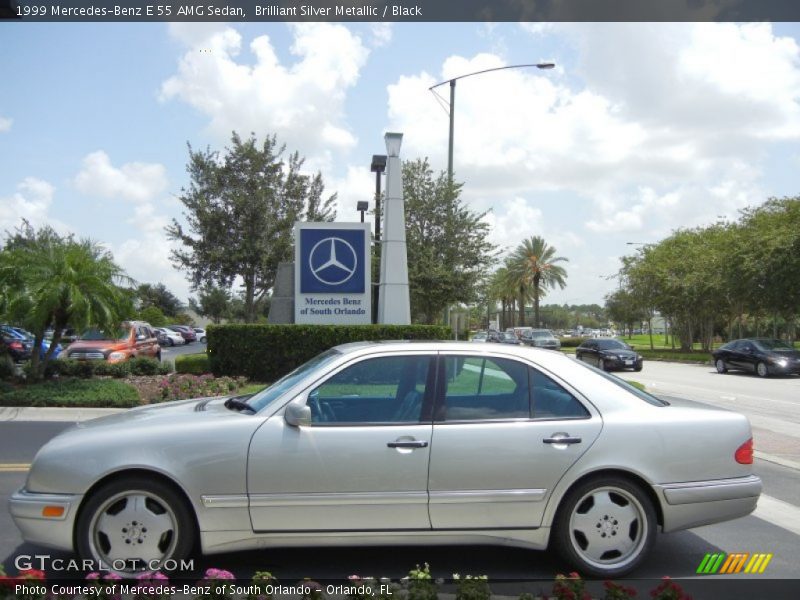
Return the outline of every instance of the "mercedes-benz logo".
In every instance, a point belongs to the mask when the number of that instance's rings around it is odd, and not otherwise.
[[[329,237],[321,240],[314,245],[309,255],[309,267],[313,276],[322,283],[328,285],[339,285],[344,283],[352,277],[356,270],[358,262],[357,253],[351,244],[339,237]]]

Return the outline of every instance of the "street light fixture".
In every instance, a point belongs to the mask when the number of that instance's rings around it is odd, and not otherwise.
[[[361,223],[364,223],[364,215],[366,211],[367,211],[369,207],[369,203],[366,201],[358,201],[357,204],[357,209],[361,214]]]
[[[448,158],[448,178],[451,183],[453,179],[453,163],[454,129],[455,97],[456,80],[495,71],[519,68],[531,68],[533,67],[544,70],[554,68],[555,63],[549,62],[542,63],[520,64],[486,69],[462,75],[436,84],[430,87],[429,91],[433,92],[434,89],[448,83],[450,87],[449,118],[449,135]]]

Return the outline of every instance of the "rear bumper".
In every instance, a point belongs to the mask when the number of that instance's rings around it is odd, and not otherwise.
[[[31,543],[53,548],[69,551],[73,550],[73,532],[74,522],[81,496],[77,495],[47,494],[32,493],[22,489],[12,495],[8,502],[9,512],[20,531],[24,540]],[[49,506],[64,507],[63,515],[59,517],[42,517],[43,509]]]
[[[662,500],[664,519],[663,531],[667,532],[725,521],[748,515],[755,509],[762,489],[762,483],[759,477],[752,475],[744,477],[729,479],[666,484],[653,486]]]

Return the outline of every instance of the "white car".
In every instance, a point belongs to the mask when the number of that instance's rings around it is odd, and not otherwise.
[[[192,328],[195,333],[198,341],[202,343],[206,343],[207,340],[206,331],[204,328]]]
[[[169,346],[182,345],[186,343],[185,339],[178,332],[165,328],[155,328],[158,338],[160,344]]]

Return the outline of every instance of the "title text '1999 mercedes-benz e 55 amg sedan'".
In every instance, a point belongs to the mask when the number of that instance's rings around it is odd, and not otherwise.
[[[204,554],[273,546],[509,543],[533,549],[552,547],[583,574],[604,577],[627,574],[645,559],[659,530],[666,532],[737,518],[754,511],[762,483],[752,472],[752,439],[749,421],[739,414],[685,401],[665,402],[636,389],[619,379],[559,353],[519,346],[391,342],[341,345],[320,355],[253,396],[171,402],[82,423],[49,441],[36,456],[24,487],[10,499],[10,510],[26,541],[76,552],[126,574],[186,556],[197,540]]]

